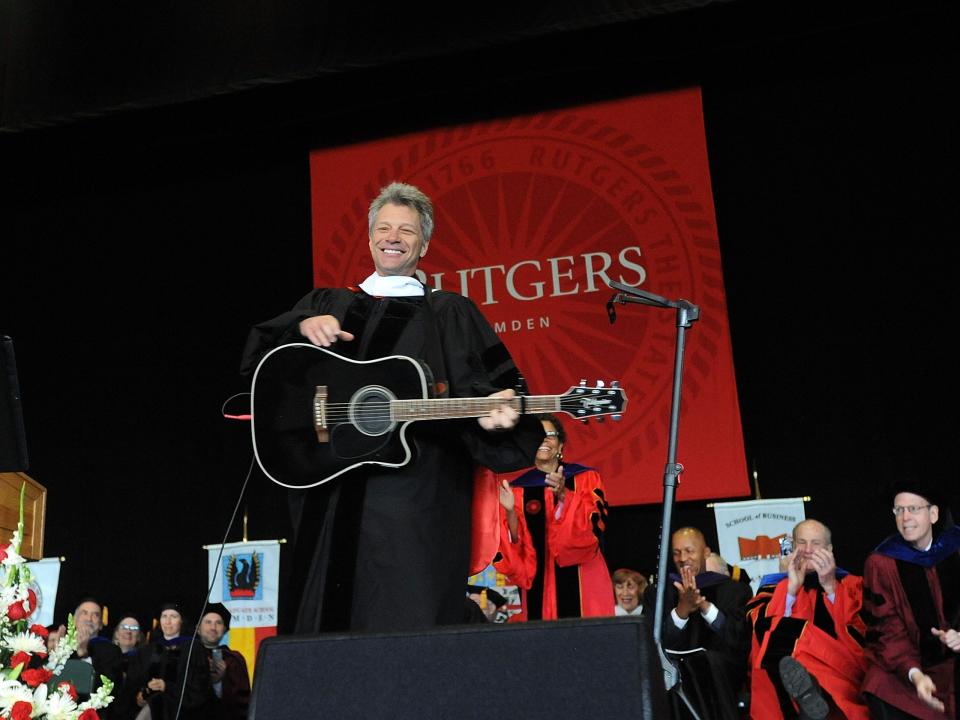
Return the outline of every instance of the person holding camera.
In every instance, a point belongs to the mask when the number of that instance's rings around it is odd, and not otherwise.
[[[751,718],[799,717],[805,720],[841,716],[850,720],[867,720],[868,712],[860,691],[866,665],[862,642],[866,634],[866,625],[861,616],[863,598],[862,579],[837,567],[834,556],[831,530],[816,519],[806,519],[797,524],[782,544],[782,574],[766,577],[767,586],[760,589],[748,613],[754,628],[751,653]]]
[[[216,698],[211,705],[211,715],[218,720],[244,720],[247,716],[251,687],[246,662],[242,654],[221,643],[230,626],[231,614],[222,603],[212,603],[207,606],[207,610],[200,622],[199,633],[206,655],[209,667],[210,681]]]
[[[185,622],[178,602],[167,602],[160,607],[159,625],[149,643],[140,649],[135,659],[130,663],[126,682],[118,704],[121,709],[119,717],[137,720],[172,720],[178,717],[182,720],[205,717],[205,709],[212,703],[213,693],[209,676],[209,669],[202,646],[194,642],[190,633],[183,633]]]

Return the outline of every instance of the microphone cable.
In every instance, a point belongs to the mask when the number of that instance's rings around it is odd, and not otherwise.
[[[251,456],[251,461],[234,508],[222,539],[213,574],[200,612],[195,627],[188,650],[185,666],[185,670],[175,715],[173,720],[179,720],[190,670],[190,662],[193,650],[197,640],[200,625],[210,601],[210,596],[219,574],[219,569],[227,539],[234,524],[255,466],[255,458]]]

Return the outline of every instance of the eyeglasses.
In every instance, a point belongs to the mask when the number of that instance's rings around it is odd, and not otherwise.
[[[892,511],[895,516],[900,516],[906,511],[913,515],[919,513],[920,510],[931,507],[932,506],[929,504],[917,506],[913,505],[907,506],[896,506],[892,508]]]
[[[125,630],[132,631],[139,631],[140,629],[140,625],[121,624],[120,627]]]
[[[559,432],[557,431],[545,431],[545,436],[548,437],[557,437],[559,436]]]

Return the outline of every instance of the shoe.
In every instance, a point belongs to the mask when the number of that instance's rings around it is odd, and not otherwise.
[[[822,694],[819,686],[815,680],[801,663],[791,656],[784,656],[779,663],[779,669],[782,683],[786,691],[797,703],[801,718],[812,720],[825,720],[829,713],[829,706]]]

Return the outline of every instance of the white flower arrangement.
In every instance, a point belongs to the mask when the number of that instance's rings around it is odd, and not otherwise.
[[[3,583],[0,593],[0,718],[14,720],[99,720],[98,710],[107,706],[112,700],[113,682],[101,675],[102,684],[89,699],[79,704],[76,688],[66,681],[58,683],[56,678],[77,646],[74,618],[69,615],[67,632],[52,651],[47,648],[47,630],[43,626],[30,623],[30,618],[36,609],[36,593],[30,589],[31,575],[25,560],[19,553],[23,535],[24,484],[21,489],[19,524],[8,546],[0,546],[0,577]]]

